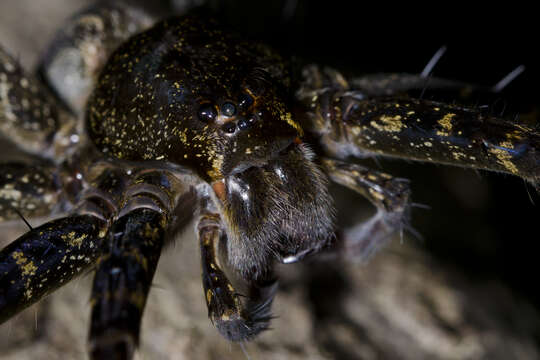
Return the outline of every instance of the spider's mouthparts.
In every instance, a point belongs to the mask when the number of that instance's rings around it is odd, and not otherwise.
[[[297,141],[298,137],[294,138],[287,137],[275,141],[273,148],[271,159],[274,159],[280,156],[285,154],[297,146],[298,142]]]
[[[254,154],[253,158],[248,159],[240,162],[234,167],[229,171],[227,176],[237,175],[246,171],[252,168],[259,168],[267,166],[271,162],[285,155],[296,147],[303,142],[290,138],[284,138],[275,141],[267,152],[262,154]]]
[[[293,150],[302,143],[300,139],[299,141],[299,138],[296,138],[295,140],[279,151],[275,157],[276,158],[280,156],[286,155],[288,153]]]
[[[229,176],[236,175],[244,172],[252,168],[265,167],[270,159],[254,159],[253,161],[245,162],[239,164],[230,171]]]

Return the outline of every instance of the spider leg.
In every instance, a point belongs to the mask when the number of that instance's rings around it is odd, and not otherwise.
[[[62,189],[54,166],[49,166],[45,164],[35,165],[31,165],[15,163],[0,164],[0,221],[6,221],[19,219],[19,214],[28,218],[47,216],[51,214],[57,209],[62,207],[61,195]]]
[[[495,93],[495,87],[480,86],[467,83],[419,74],[399,73],[386,73],[368,74],[350,79],[346,79],[336,70],[329,68],[322,69],[314,65],[308,65],[303,70],[304,82],[300,94],[307,94],[330,88],[346,92],[353,89],[364,97],[393,96],[399,95],[433,99],[452,102],[471,103],[480,101],[486,98],[492,98]]]
[[[169,235],[171,224],[174,231],[184,216],[181,211],[175,211],[178,206],[185,207],[185,211],[191,211],[190,201],[191,187],[167,171],[145,168],[131,170],[132,176],[125,180],[124,169],[113,169],[102,180],[111,188],[111,183],[116,184],[117,189],[107,194],[101,194],[112,210],[110,218],[112,223],[106,236],[103,253],[97,263],[91,298],[91,325],[89,335],[90,355],[92,359],[131,359],[139,342],[140,325],[147,298],[165,239]]]
[[[37,79],[25,73],[17,61],[13,58],[0,46],[0,133],[7,139],[23,150],[41,157],[53,160],[60,161],[65,158],[66,148],[80,141],[74,128],[75,124],[74,118],[63,109],[40,83]]]
[[[102,243],[109,224],[106,219],[110,217],[111,207],[108,202],[99,196],[94,195],[90,192],[83,195],[74,215],[51,221],[29,231],[3,249],[0,254],[0,322],[4,321],[18,312],[34,303],[94,265],[96,261],[102,252]],[[96,179],[93,185],[97,188],[97,194],[104,194],[104,189],[114,192],[113,184],[119,184],[118,175],[112,171],[104,171],[102,175]],[[21,186],[28,186],[32,189],[39,189],[40,184],[25,184],[24,173],[19,173]],[[13,197],[22,197],[17,188],[8,187],[8,191],[3,192]],[[17,209],[23,213],[25,209]]]
[[[353,260],[365,261],[380,248],[390,241],[394,233],[402,231],[409,221],[410,211],[410,193],[409,182],[405,179],[395,178],[388,174],[372,170],[362,166],[326,158],[322,158],[321,163],[331,180],[357,192],[366,198],[376,207],[377,211],[375,215],[367,221],[347,230],[342,234],[343,240],[338,243],[339,249],[344,256]]]
[[[161,212],[146,208],[138,208],[128,213],[115,221],[108,234],[109,243],[104,255],[99,259],[93,286],[91,300],[92,309],[89,339],[91,359],[131,359],[139,341],[140,326],[143,312],[164,241],[165,227],[167,223],[166,216]]]
[[[222,263],[228,260],[218,257],[218,251],[226,247],[222,245],[226,240],[226,234],[219,215],[212,207],[209,199],[203,199],[203,207],[198,221],[197,228],[201,251],[203,288],[208,308],[209,317],[220,333],[227,339],[235,342],[252,340],[258,334],[268,328],[271,317],[270,309],[277,287],[277,282],[267,275],[265,279],[249,280],[235,279],[240,282],[239,287],[245,291],[245,298],[242,299],[225,272]]]
[[[97,217],[89,215],[76,215],[55,220],[42,225],[26,233],[0,251],[0,324],[15,314],[34,303],[82,273],[94,264],[102,250],[101,245],[106,222]]]
[[[537,130],[526,125],[487,114],[479,109],[427,100],[396,96],[367,97],[361,92],[351,88],[346,91],[339,89],[326,88],[316,92],[302,92],[298,94],[307,110],[307,117],[303,118],[306,128],[318,137],[328,153],[335,157],[343,158],[350,155],[362,157],[378,155],[441,163],[508,173],[524,178],[540,190],[540,134]]]
[[[56,35],[44,56],[38,70],[40,77],[67,106],[73,112],[80,115],[84,113],[87,100],[94,87],[101,69],[115,49],[133,35],[147,29],[160,19],[171,15],[170,7],[162,4],[166,2],[104,1],[98,1],[92,5],[71,17],[61,28]],[[187,10],[179,7],[178,11]]]
[[[45,296],[83,272],[93,266],[103,251],[103,240],[109,226],[109,219],[114,209],[111,200],[123,182],[121,181],[123,174],[121,169],[105,169],[98,178],[93,181],[95,188],[82,193],[74,215],[51,221],[29,231],[3,249],[0,254],[0,322],[2,322]]]
[[[425,77],[419,74],[395,73],[383,73],[379,74],[371,74],[349,80],[352,87],[368,96],[384,96],[405,94],[413,96],[435,98],[442,100],[456,101],[476,101],[484,95],[492,93],[492,89],[488,87],[476,86],[463,82],[434,77]]]

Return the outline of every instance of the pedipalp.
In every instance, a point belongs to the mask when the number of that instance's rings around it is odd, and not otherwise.
[[[208,315],[212,322],[223,336],[230,341],[249,341],[261,332],[268,329],[271,316],[270,308],[276,291],[277,282],[272,276],[272,271],[268,270],[266,279],[247,279],[238,274],[233,272],[227,275],[225,269],[231,270],[227,255],[218,256],[220,251],[226,252],[227,236],[220,218],[210,198],[203,197],[200,203],[200,213],[196,228],[199,239],[201,254],[203,288],[208,308]],[[236,288],[229,279],[231,275],[238,283]],[[245,295],[241,296],[239,292],[245,292]],[[242,290],[235,290],[238,286]]]

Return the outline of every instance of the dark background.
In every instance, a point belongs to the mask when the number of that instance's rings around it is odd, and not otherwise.
[[[297,1],[292,17],[283,16],[283,9],[295,3],[290,1],[259,2],[239,0],[225,2],[220,9],[220,15],[253,38],[263,39],[285,53],[337,68],[349,75],[382,72],[398,72],[419,73],[438,49],[445,44],[448,49],[435,68],[433,76],[492,86],[520,64],[526,65],[526,71],[507,87],[501,96],[496,96],[481,105],[490,105],[512,118],[520,112],[529,112],[539,104],[540,62],[536,54],[538,46],[538,29],[534,11],[515,2],[482,7],[472,4],[444,3],[395,5],[385,2],[333,1]],[[414,209],[412,224],[423,236],[422,242],[410,237],[410,241],[434,254],[438,260],[458,268],[475,282],[503,280],[513,289],[529,298],[536,306],[540,306],[540,289],[536,286],[540,213],[540,198],[531,186],[513,176],[435,165],[392,160],[380,162],[383,170],[412,180],[413,202],[429,205],[430,209]]]

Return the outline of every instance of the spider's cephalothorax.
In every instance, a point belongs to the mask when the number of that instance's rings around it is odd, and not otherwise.
[[[151,159],[168,161],[192,167],[206,180],[214,181],[252,166],[263,164],[291,144],[300,131],[299,126],[291,117],[286,91],[289,77],[281,58],[265,46],[244,41],[235,34],[221,28],[214,21],[193,16],[163,21],[148,31],[133,37],[116,51],[104,69],[88,107],[89,132],[99,149],[117,158],[137,160]]]
[[[313,154],[298,140],[302,133],[300,126],[292,117],[290,110],[289,77],[283,60],[266,46],[245,41],[233,32],[225,30],[214,21],[195,16],[188,16],[163,21],[150,30],[133,37],[117,49],[105,67],[87,106],[89,135],[102,152],[115,158],[135,161],[158,160],[188,167],[212,185],[218,200],[217,205],[227,224],[229,262],[246,277],[258,278],[268,271],[268,266],[275,255],[287,256],[319,247],[331,238],[333,213],[324,175],[312,162]]]
[[[289,74],[291,66],[267,46],[249,41],[202,15],[191,15],[158,22],[156,14],[121,3],[101,3],[72,18],[48,53],[39,72],[45,84],[26,74],[4,50],[0,50],[0,128],[18,147],[43,159],[35,164],[15,163],[4,164],[0,176],[0,219],[60,214],[64,216],[29,231],[0,252],[0,322],[7,319],[89,268],[96,268],[92,293],[91,356],[96,359],[130,358],[138,342],[141,317],[162,247],[196,214],[196,231],[200,242],[204,294],[212,321],[226,338],[235,341],[250,340],[270,324],[270,306],[277,286],[272,267],[276,261],[290,263],[333,244],[333,254],[349,260],[364,260],[407,225],[410,194],[407,181],[342,160],[349,156],[365,157],[379,155],[452,164],[511,173],[538,185],[540,180],[540,136],[534,128],[490,116],[476,109],[410,97],[426,83],[420,75],[385,75],[347,80],[334,70],[305,66],[300,74]],[[327,187],[327,177],[364,195],[378,210],[370,220],[350,229],[334,229],[334,209]],[[461,91],[465,85],[432,78],[433,91]],[[70,87],[72,79],[80,79],[86,86]],[[88,100],[87,83],[95,88]]]

